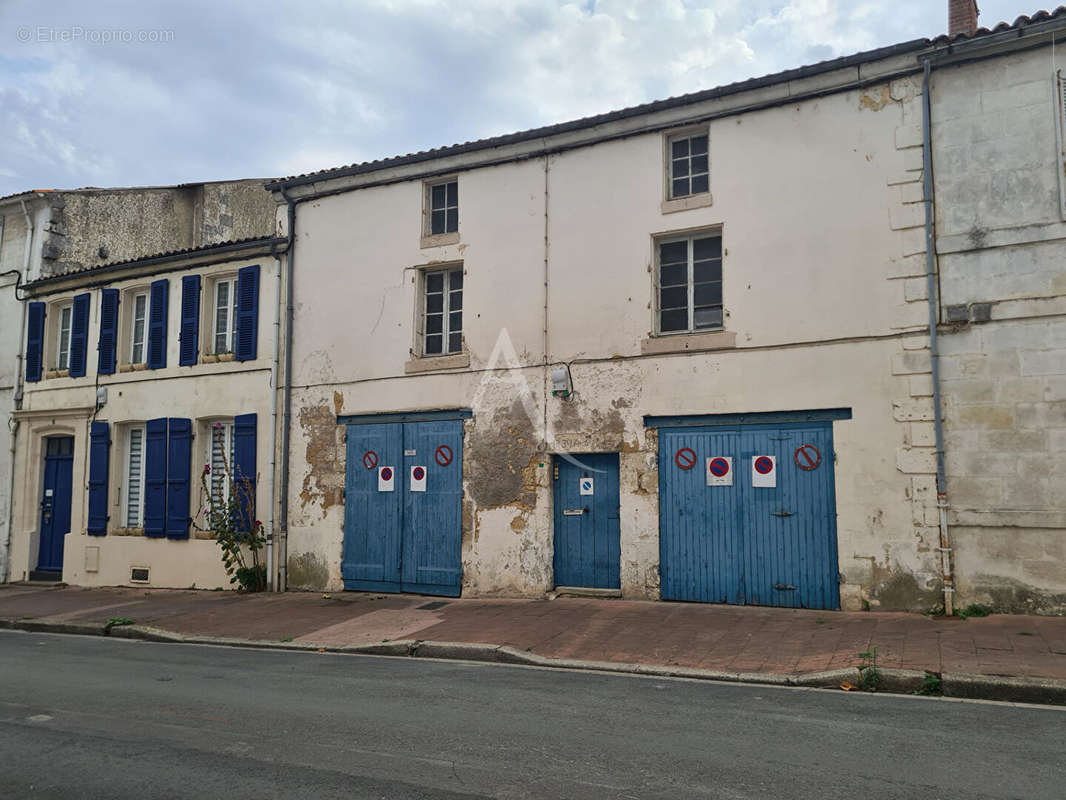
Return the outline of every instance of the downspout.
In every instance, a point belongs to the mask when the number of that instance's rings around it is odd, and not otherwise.
[[[276,243],[271,245],[271,256],[274,260],[274,303],[273,348],[270,383],[271,390],[270,464],[269,499],[269,516],[266,540],[266,569],[268,590],[274,590],[278,587],[275,572],[274,546],[276,525],[275,505],[277,472],[276,457],[277,435],[277,385],[280,361],[281,293],[281,263]]]
[[[281,195],[288,205],[287,212],[287,234],[285,294],[285,357],[283,395],[282,448],[280,515],[280,531],[277,551],[278,573],[278,591],[285,591],[287,587],[287,556],[289,477],[289,461],[291,410],[293,319],[294,315],[293,296],[293,270],[295,235],[295,201],[287,195],[283,188]]]
[[[14,518],[14,498],[16,478],[15,461],[17,450],[17,438],[20,424],[17,419],[11,418],[10,427],[10,447],[9,451],[10,479],[8,495],[8,519],[3,548],[0,552],[0,583],[6,583],[9,577],[9,557]],[[21,410],[24,390],[24,358],[27,321],[27,304],[21,301],[21,319],[16,371],[16,389],[13,397],[15,410]],[[24,247],[24,259],[22,279],[24,283],[29,283],[33,236],[34,232],[32,218],[23,199],[20,203],[26,225],[26,239]],[[16,282],[16,299],[18,299],[18,282]]]
[[[923,198],[925,210],[926,279],[928,302],[931,370],[933,391],[933,404],[936,457],[936,480],[941,562],[945,614],[951,616],[954,611],[954,585],[952,567],[952,555],[947,520],[948,500],[946,478],[937,332],[939,306],[935,270],[935,244],[933,206],[933,191],[931,125],[931,64],[927,57],[924,61],[922,120],[923,148]]]
[[[542,447],[543,452],[548,453],[548,402],[551,395],[549,385],[550,354],[549,325],[549,194],[550,154],[544,154],[544,234],[543,279],[544,292],[543,309],[543,333],[542,337],[543,359],[542,384],[542,406],[543,410]]]

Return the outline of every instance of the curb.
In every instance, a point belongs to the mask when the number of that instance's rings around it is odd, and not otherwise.
[[[508,646],[478,643],[426,641],[406,639],[359,645],[322,645],[305,642],[276,642],[236,638],[178,634],[148,625],[105,626],[97,623],[51,622],[46,620],[0,619],[0,628],[33,632],[91,635],[165,643],[210,645],[255,649],[455,660],[574,670],[804,688],[839,689],[841,682],[859,683],[860,673],[856,667],[819,672],[796,674],[732,672],[673,666],[648,665],[636,663],[592,661],[548,657]],[[941,676],[943,697],[1066,706],[1066,680],[958,673],[945,673]],[[881,669],[880,693],[913,695],[926,678],[925,671]]]

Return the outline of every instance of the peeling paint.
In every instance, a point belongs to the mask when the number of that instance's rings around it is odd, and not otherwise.
[[[876,96],[863,92],[859,101],[859,110],[865,110],[880,111],[893,100],[891,95],[889,86],[886,85],[881,88],[880,94]]]
[[[287,562],[287,584],[292,589],[321,590],[328,588],[329,580],[329,569],[325,559],[312,552],[290,556]]]
[[[299,419],[306,441],[305,458],[308,470],[304,477],[300,494],[301,507],[305,508],[310,504],[315,503],[321,506],[323,519],[329,508],[342,503],[345,480],[345,445],[343,441],[343,427],[337,424],[335,412],[326,404],[302,407],[299,412]],[[343,404],[343,398],[339,392],[334,392],[334,405]]]

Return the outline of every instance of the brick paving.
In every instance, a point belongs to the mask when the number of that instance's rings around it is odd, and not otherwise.
[[[405,639],[506,645],[549,657],[747,672],[795,674],[856,666],[859,653],[877,647],[879,665],[892,668],[1066,680],[1066,618],[1008,615],[960,620],[890,612],[839,612],[577,598],[549,600],[487,599],[437,599],[405,595],[299,593],[244,595],[227,592],[9,585],[0,587],[0,618],[103,624],[116,616],[182,634],[339,646]],[[440,607],[419,608],[439,601]]]

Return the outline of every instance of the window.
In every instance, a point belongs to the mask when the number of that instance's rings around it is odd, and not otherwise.
[[[132,297],[130,340],[130,364],[140,364],[145,362],[146,326],[148,299],[147,293],[138,293]]]
[[[234,332],[237,315],[237,282],[235,278],[216,280],[214,287],[214,306],[212,340],[214,354],[230,353],[234,351],[235,340]]]
[[[458,232],[458,185],[456,180],[429,185],[429,235],[437,235]]]
[[[658,329],[660,333],[685,332],[721,328],[723,324],[722,285],[722,235],[715,233],[658,241],[658,295],[657,299]]]
[[[70,366],[70,350],[72,327],[73,305],[66,305],[59,309],[59,322],[57,342],[56,370],[67,370]]]
[[[123,516],[125,528],[138,528],[143,526],[143,501],[144,495],[143,486],[144,438],[145,432],[143,427],[129,427],[127,434],[125,473],[125,496],[123,506]]]
[[[230,487],[230,477],[234,466],[233,436],[234,426],[231,419],[217,422],[210,423],[206,459],[210,466],[209,489],[213,498],[220,499],[222,503],[228,502]]]
[[[669,198],[674,199],[709,192],[708,134],[704,132],[694,135],[687,135],[671,138],[669,142],[670,164]]]
[[[429,356],[459,353],[463,348],[462,335],[463,267],[424,272],[424,332],[423,355]]]

